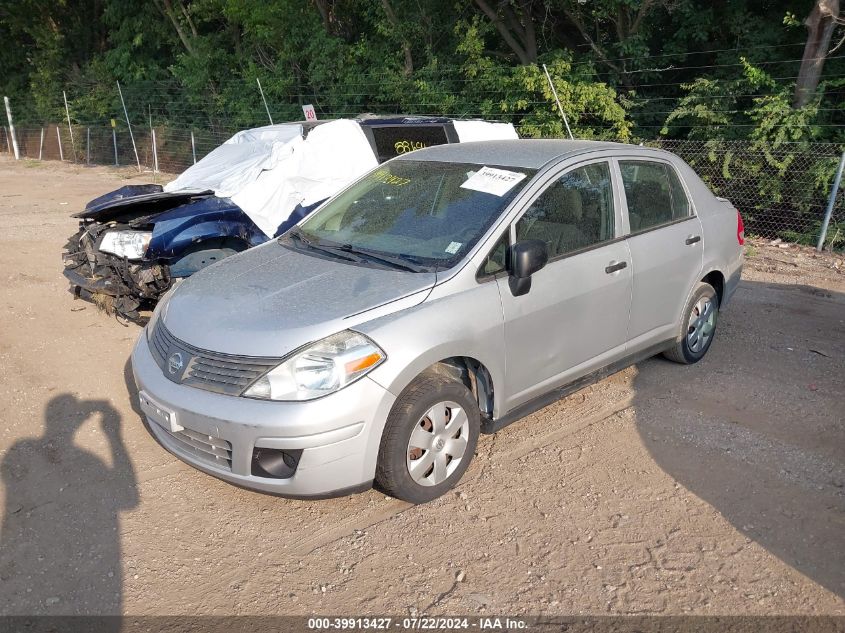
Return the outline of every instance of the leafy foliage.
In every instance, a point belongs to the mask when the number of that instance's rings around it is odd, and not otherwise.
[[[525,137],[565,137],[567,132],[543,67],[545,63],[572,131],[576,137],[657,143],[681,153],[720,195],[728,196],[742,209],[751,232],[811,242],[845,136],[845,48],[827,58],[818,88],[801,108],[794,107],[795,84],[807,34],[804,21],[812,6],[788,0],[741,0],[709,3],[681,0],[273,0],[0,0],[0,39],[15,45],[0,47],[0,93],[10,96],[18,124],[64,121],[64,91],[74,123],[107,126],[109,119],[124,119],[116,82],[120,83],[133,127],[161,126],[183,135],[163,133],[161,140],[185,152],[189,129],[209,148],[236,129],[266,124],[267,116],[257,82],[261,83],[274,122],[302,119],[301,105],[313,103],[321,119],[369,113],[429,114],[511,121]],[[845,231],[835,217],[830,240],[839,244]],[[845,27],[837,26],[832,42],[841,41]]]
[[[788,0],[699,3],[689,0],[383,0],[363,3],[350,0],[49,0],[0,0],[0,38],[18,44],[0,49],[0,89],[12,98],[19,121],[59,120],[63,113],[62,91],[67,91],[75,121],[101,121],[121,115],[115,82],[120,80],[132,119],[223,130],[262,123],[266,117],[255,79],[260,80],[275,120],[300,119],[302,103],[313,103],[322,117],[373,112],[438,114],[498,118],[515,122],[526,136],[561,135],[566,132],[540,64],[546,62],[571,125],[580,137],[629,139],[667,136],[697,139],[750,139],[775,143],[808,140],[842,140],[844,63],[835,56],[827,62],[824,81],[811,105],[797,111],[789,108],[789,95],[803,45],[802,8]]]

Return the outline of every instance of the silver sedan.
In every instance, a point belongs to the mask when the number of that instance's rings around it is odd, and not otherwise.
[[[177,285],[160,304],[133,350],[132,364],[149,430],[166,449],[202,471],[242,486],[288,496],[336,496],[375,485],[389,494],[418,504],[436,498],[456,484],[470,464],[480,432],[493,432],[593,380],[657,353],[679,363],[697,363],[713,342],[719,313],[737,288],[742,266],[743,226],[737,210],[726,200],[715,197],[687,164],[669,152],[628,145],[587,141],[515,140],[436,146],[398,157],[357,181],[279,239],[215,264]]]

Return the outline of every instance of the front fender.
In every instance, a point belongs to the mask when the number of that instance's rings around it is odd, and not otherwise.
[[[243,211],[228,198],[208,197],[174,208],[155,217],[153,233],[147,253],[148,259],[169,261],[182,256],[193,246],[200,242],[212,239],[231,238],[240,240],[251,247],[267,241],[267,237]]]
[[[387,353],[388,360],[367,375],[397,397],[418,376],[435,363],[453,357],[470,357],[481,363],[488,371],[493,382],[494,418],[503,415],[500,406],[507,396],[505,379],[506,361],[503,315],[498,289],[495,283],[476,284],[473,279],[472,287],[453,293],[438,296],[438,287],[422,304],[352,327],[368,336]]]

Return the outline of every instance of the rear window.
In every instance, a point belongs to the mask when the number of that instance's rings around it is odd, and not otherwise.
[[[689,216],[691,207],[685,191],[674,169],[669,164],[648,161],[633,160],[619,162],[627,202],[631,232],[641,231]]]
[[[448,143],[448,138],[445,125],[398,125],[394,126],[371,126],[378,162],[383,162],[399,155],[423,148]]]

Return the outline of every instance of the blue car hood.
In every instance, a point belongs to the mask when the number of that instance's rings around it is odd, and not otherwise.
[[[159,193],[163,191],[162,185],[154,184],[145,184],[141,185],[127,185],[102,195],[88,202],[85,208],[85,212],[95,212],[121,202],[130,198],[137,198]]]
[[[165,325],[174,336],[199,348],[228,354],[280,357],[303,345],[377,317],[416,305],[424,300],[436,279],[435,273],[417,273],[359,265],[294,249],[275,240],[211,266],[190,277],[175,288],[162,312]]]
[[[75,214],[71,217],[89,219],[104,222],[117,218],[123,219],[157,213],[178,206],[195,199],[211,196],[214,192],[208,191],[185,190],[170,192],[162,191],[161,185],[146,184],[148,185],[128,185],[103,195],[90,201],[84,211]]]

